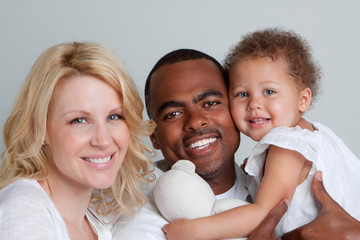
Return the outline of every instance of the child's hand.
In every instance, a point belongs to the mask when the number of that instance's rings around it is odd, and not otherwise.
[[[193,239],[193,240],[197,239],[195,236],[195,232],[194,227],[193,220],[185,219],[181,219],[172,222],[164,226],[162,229],[166,236],[168,240],[189,240]]]

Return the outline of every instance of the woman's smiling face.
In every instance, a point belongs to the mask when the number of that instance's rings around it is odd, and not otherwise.
[[[129,142],[130,136],[129,130],[124,117],[123,105],[118,93],[114,88],[105,82],[95,77],[82,75],[60,80],[54,90],[49,109],[46,134],[45,140],[46,154],[49,161],[49,178],[74,186],[89,188],[96,188],[101,189],[109,187],[114,183],[118,171],[121,166],[125,156]]]

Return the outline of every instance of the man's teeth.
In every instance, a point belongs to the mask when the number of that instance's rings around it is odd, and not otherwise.
[[[253,123],[258,124],[262,124],[266,122],[267,120],[268,119],[264,119],[260,118],[262,119],[254,119],[250,121]]]
[[[191,144],[190,147],[192,149],[202,149],[208,146],[212,143],[216,141],[218,139],[216,138],[206,138],[208,139],[204,139]]]
[[[93,163],[102,164],[107,162],[110,161],[111,157],[110,155],[109,157],[103,158],[85,158],[86,161]]]

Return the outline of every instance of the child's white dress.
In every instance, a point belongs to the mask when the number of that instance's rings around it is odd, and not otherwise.
[[[279,223],[276,229],[278,236],[301,226],[315,219],[319,212],[319,207],[312,193],[311,186],[313,175],[318,170],[322,170],[324,184],[326,189],[333,199],[337,201],[348,213],[358,220],[360,220],[360,161],[348,148],[341,139],[328,128],[321,124],[314,122],[313,125],[316,130],[314,132],[296,127],[292,128],[284,127],[279,127],[272,130],[256,145],[249,157],[246,165],[245,170],[251,177],[247,185],[253,200],[260,184],[263,173],[264,162],[269,145],[274,145],[279,147],[297,151],[313,164],[307,179],[297,187],[288,209],[284,216]]]

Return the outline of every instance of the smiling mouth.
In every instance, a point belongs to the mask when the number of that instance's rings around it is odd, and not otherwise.
[[[111,159],[113,155],[103,158],[84,158],[82,159],[88,162],[99,164],[103,164],[109,162]]]
[[[191,144],[190,144],[189,148],[192,149],[199,149],[199,150],[203,149],[207,147],[211,144],[217,140],[217,138],[211,137],[213,138],[208,138],[197,141]]]
[[[257,124],[263,124],[270,120],[270,118],[255,118],[257,119],[253,119],[249,121],[250,123]]]

